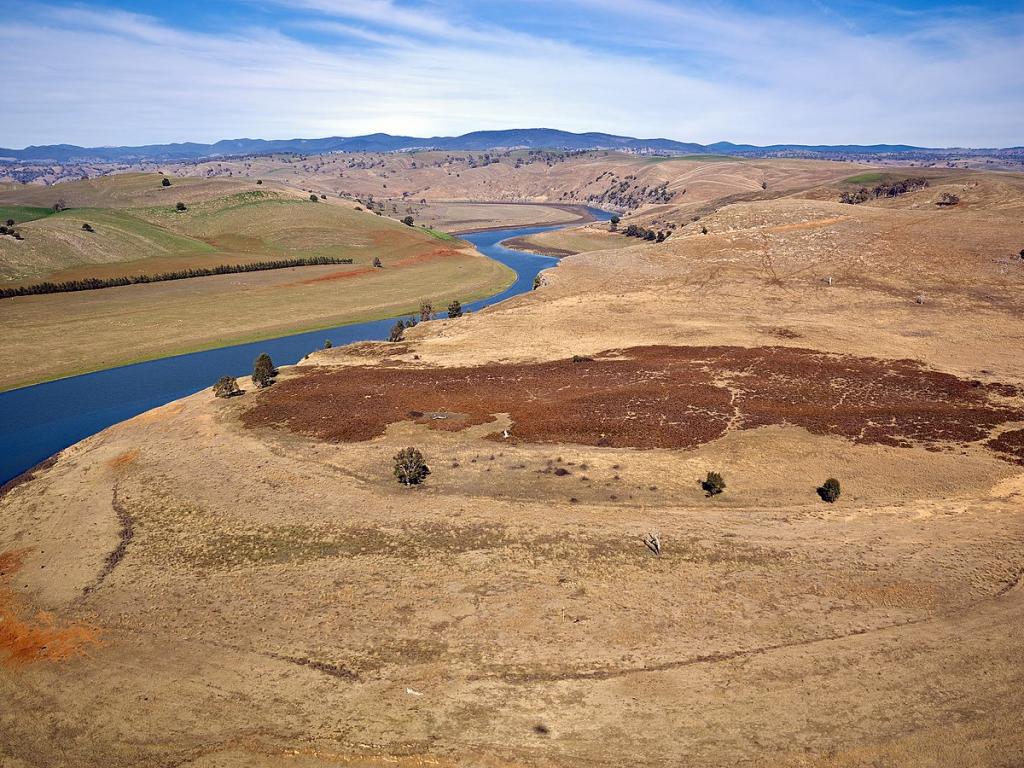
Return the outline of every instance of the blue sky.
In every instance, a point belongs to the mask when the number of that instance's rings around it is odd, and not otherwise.
[[[909,143],[936,146],[1003,146],[1024,144],[1024,2],[946,4],[912,0],[890,3],[807,0],[803,2],[680,2],[672,0],[476,0],[178,0],[174,2],[123,0],[64,3],[0,0],[0,68],[5,86],[0,108],[0,146],[66,142],[85,145],[132,144],[245,137],[284,138],[385,132],[415,135],[451,135],[479,129],[550,127],[706,142]]]

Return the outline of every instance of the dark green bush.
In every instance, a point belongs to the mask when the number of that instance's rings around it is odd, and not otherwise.
[[[270,385],[273,381],[278,372],[268,354],[262,352],[255,361],[251,378],[254,384],[259,388],[264,388]]]
[[[839,497],[841,492],[840,484],[838,480],[834,478],[828,478],[817,491],[822,500],[833,504]]]
[[[413,447],[408,447],[401,450],[394,458],[394,474],[398,481],[408,487],[423,482],[431,472],[425,462],[423,455],[419,450]]]
[[[463,312],[461,304],[458,300],[453,300],[448,306],[448,318],[458,318],[462,316]]]
[[[228,398],[243,394],[235,378],[230,376],[223,376],[214,384],[213,391],[216,397],[221,398]]]
[[[726,486],[725,482],[721,474],[717,472],[709,471],[705,479],[700,483],[703,489],[709,497],[717,495],[721,493],[725,490]]]

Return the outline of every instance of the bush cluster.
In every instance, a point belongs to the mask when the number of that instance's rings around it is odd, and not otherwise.
[[[630,224],[621,232],[628,237],[636,237],[648,241],[663,242],[671,234],[660,230],[656,231],[651,229],[647,229],[636,224]]]
[[[869,190],[865,186],[854,192],[844,192],[840,195],[839,202],[849,204],[859,204],[872,199],[897,197],[902,195],[929,186],[927,179],[921,178],[909,178],[898,181],[882,183]]]
[[[141,275],[110,278],[88,278],[57,283],[45,282],[23,287],[0,289],[0,299],[21,296],[81,291],[137,284],[159,282],[217,275],[271,270],[303,266],[349,264],[354,261],[350,258],[341,259],[329,257],[310,257],[232,265],[223,265],[207,268],[194,268],[150,275]]]

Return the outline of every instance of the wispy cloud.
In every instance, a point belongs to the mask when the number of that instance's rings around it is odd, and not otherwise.
[[[226,29],[183,24],[171,17],[154,18],[91,3],[57,11],[31,5],[0,28],[0,66],[9,84],[0,129],[0,144],[10,146],[63,141],[92,144],[214,139],[246,136],[279,137],[386,132],[435,135],[487,128],[546,126],[698,140],[829,143],[896,141],[935,145],[999,145],[1024,143],[1023,16],[950,12],[901,15],[898,26],[880,31],[825,4],[812,13],[773,15],[747,7],[664,2],[660,0],[461,3],[442,0],[413,4],[381,0],[275,0],[257,4],[264,15]]]

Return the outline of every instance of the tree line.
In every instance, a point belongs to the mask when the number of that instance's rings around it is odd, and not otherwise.
[[[0,299],[23,296],[82,291],[137,284],[150,283],[218,275],[263,271],[305,266],[349,264],[354,263],[352,258],[319,257],[300,258],[229,265],[220,265],[207,268],[199,267],[148,275],[141,275],[104,278],[90,278],[58,282],[44,282],[28,286],[0,289]]]

